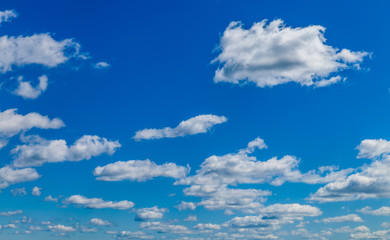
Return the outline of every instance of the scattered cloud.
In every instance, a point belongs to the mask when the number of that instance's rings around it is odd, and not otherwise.
[[[31,36],[20,36],[16,37],[12,36],[4,36],[0,37],[0,52],[2,52],[2,56],[0,59],[0,72],[4,73],[12,70],[12,66],[21,66],[31,64],[37,64],[49,67],[55,67],[67,61],[73,57],[80,57],[79,51],[80,49],[80,45],[72,39],[67,39],[60,41],[53,39],[51,35],[47,33],[35,34]]]
[[[36,186],[34,187],[33,188],[31,194],[34,196],[40,196],[41,195],[41,191],[43,189]]]
[[[13,189],[10,191],[13,196],[25,196],[27,193],[25,188],[16,188],[14,189]]]
[[[137,181],[144,181],[152,179],[156,177],[168,177],[176,179],[183,178],[188,174],[190,170],[189,166],[185,167],[176,165],[175,163],[166,163],[159,165],[147,159],[148,160],[131,160],[126,162],[120,161],[113,163],[107,165],[102,167],[100,166],[96,167],[93,173],[97,178],[97,180],[104,181],[120,181],[124,180]]]
[[[177,208],[177,209],[181,211],[186,210],[195,210],[197,206],[196,203],[192,202],[187,202],[183,201],[175,207]]]
[[[110,141],[105,138],[97,136],[85,135],[79,139],[72,145],[68,146],[65,140],[46,140],[36,136],[29,136],[23,140],[30,143],[23,145],[19,145],[15,148],[11,150],[11,153],[15,155],[13,165],[17,167],[36,166],[40,166],[45,163],[54,162],[75,161],[88,160],[93,157],[95,157],[105,153],[111,155],[115,153],[116,149],[121,146],[118,141]]]
[[[55,198],[50,195],[48,196],[46,196],[44,200],[48,202],[58,202],[58,198]]]
[[[0,216],[11,217],[11,216],[23,214],[23,211],[21,210],[16,210],[16,211],[0,212]]]
[[[205,115],[200,115],[181,122],[176,128],[167,127],[160,129],[150,128],[152,129],[145,129],[137,131],[134,137],[135,141],[145,140],[167,138],[172,138],[181,137],[189,135],[193,135],[201,133],[206,133],[215,125],[221,124],[226,122],[227,118],[223,116],[218,116],[210,114]]]
[[[294,28],[285,26],[284,22],[279,19],[275,19],[267,24],[266,20],[254,23],[250,29],[244,29],[240,22],[231,22],[222,35],[219,46],[220,53],[213,61],[222,65],[215,71],[214,82],[228,82],[236,84],[243,82],[251,82],[255,84],[259,87],[270,87],[291,82],[296,82],[303,86],[325,87],[343,80],[341,76],[337,75],[341,70],[352,68],[359,69],[364,57],[369,56],[369,53],[361,51],[356,52],[346,49],[339,50],[336,48],[326,44],[326,40],[324,36],[325,28],[318,25]]]
[[[95,68],[98,69],[102,69],[109,68],[111,65],[109,63],[102,61],[103,62],[99,62],[94,65]]]
[[[363,208],[356,211],[366,214],[371,215],[379,215],[390,216],[390,207],[387,207],[385,206],[378,209],[373,210],[371,207],[367,206]]]
[[[73,204],[78,205],[82,207],[88,208],[97,209],[107,208],[124,210],[132,208],[134,205],[134,203],[126,200],[116,202],[110,201],[106,201],[101,198],[88,198],[84,196],[80,195],[74,195],[72,196],[67,198],[63,200],[64,205],[65,204]]]
[[[103,226],[111,226],[112,224],[112,223],[106,220],[105,220],[98,218],[92,218],[88,223],[92,225]]]
[[[332,223],[347,222],[363,222],[363,221],[358,215],[354,214],[351,214],[342,216],[335,217],[325,218],[320,222],[328,223]]]
[[[48,226],[48,230],[54,232],[74,232],[77,230],[73,227],[69,226],[65,226],[61,224],[56,224],[58,225],[50,225]]]
[[[39,84],[35,87],[32,86],[30,82],[27,81],[23,81],[23,77],[22,76],[18,77],[18,81],[19,85],[18,86],[13,93],[16,95],[23,97],[25,99],[35,99],[39,97],[44,91],[46,91],[48,84],[48,79],[46,75],[43,75],[38,78],[39,82]]]
[[[10,22],[11,20],[12,19],[17,17],[17,13],[13,10],[7,10],[3,11],[0,11],[0,24],[4,22]]]
[[[135,220],[138,221],[142,221],[155,219],[159,219],[163,218],[164,213],[168,211],[168,209],[164,208],[159,208],[156,206],[149,208],[145,208],[137,209],[136,211],[136,215]]]
[[[5,167],[0,168],[0,189],[2,189],[8,187],[9,185],[26,182],[33,181],[39,178],[40,176],[36,171],[35,169],[30,168],[18,169],[14,169],[9,166],[5,166]]]

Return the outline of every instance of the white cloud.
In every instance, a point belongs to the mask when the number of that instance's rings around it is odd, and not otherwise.
[[[135,232],[125,231],[120,231],[118,232],[111,232],[115,235],[113,237],[116,239],[150,239],[154,239],[154,237],[146,234],[146,233],[139,231]]]
[[[218,224],[206,223],[207,224],[201,223],[200,223],[195,226],[194,225],[194,229],[201,230],[220,230],[221,228],[222,227]]]
[[[298,219],[304,216],[310,216],[312,217],[319,216],[323,213],[322,212],[319,208],[308,205],[303,205],[295,203],[291,204],[275,204],[260,208],[257,212],[264,215],[271,215],[282,216],[292,218],[296,218]]]
[[[27,193],[25,188],[16,188],[14,189],[13,189],[10,191],[13,196],[25,196]]]
[[[370,198],[390,198],[390,190],[388,186],[390,185],[390,154],[388,141],[381,139],[368,139],[362,141],[360,145],[356,148],[359,150],[358,158],[371,158],[372,162],[369,164],[365,164],[357,169],[354,173],[348,176],[338,178],[321,188],[315,193],[310,195],[309,200],[322,202],[347,201]]]
[[[88,160],[92,157],[98,156],[104,153],[111,155],[115,153],[116,149],[121,146],[118,141],[110,141],[105,138],[97,136],[85,135],[79,139],[72,145],[68,146],[65,140],[46,140],[36,136],[31,136],[25,139],[30,143],[26,145],[19,145],[15,148],[11,150],[11,153],[15,155],[13,165],[17,167],[36,166],[40,166],[46,163],[51,162],[80,161],[85,159]]]
[[[374,211],[371,207],[367,206],[363,208],[356,211],[366,214],[371,215],[381,215],[390,216],[390,207],[387,207],[385,206],[375,210]]]
[[[26,99],[35,99],[39,97],[44,91],[46,91],[48,84],[48,79],[46,75],[43,75],[38,78],[39,82],[39,84],[35,87],[32,86],[30,82],[26,81],[23,81],[23,77],[21,75],[18,79],[19,86],[18,84],[18,86],[13,93]]]
[[[21,131],[25,131],[29,130],[33,128],[48,129],[57,129],[65,126],[62,120],[58,119],[59,118],[50,119],[46,116],[43,116],[38,113],[33,112],[25,115],[23,115],[16,113],[17,109],[8,109],[0,113],[0,137],[11,137],[21,132]]]
[[[182,225],[175,225],[167,224],[160,222],[142,222],[140,225],[140,227],[146,229],[159,231],[157,232],[162,233],[171,233],[182,234],[186,234],[190,233],[190,232],[186,226]]]
[[[111,65],[109,63],[105,62],[99,62],[97,63],[96,63],[94,67],[97,69],[102,69],[109,68]]]
[[[36,171],[35,169],[30,168],[18,169],[14,169],[8,166],[7,166],[0,168],[0,189],[6,188],[10,185],[25,182],[33,181],[39,178],[40,176]]]
[[[323,87],[341,81],[341,77],[337,75],[339,71],[349,68],[359,68],[359,65],[368,54],[367,52],[353,52],[347,49],[338,50],[337,48],[325,44],[326,40],[324,37],[325,28],[321,26],[316,25],[300,28],[285,27],[283,20],[277,19],[267,24],[266,19],[260,22],[254,23],[250,29],[244,29],[240,22],[233,22],[227,27],[220,40],[219,48],[221,52],[213,61],[221,64],[220,68],[216,70],[214,80],[216,82],[228,82],[236,84],[243,82],[253,82],[259,87],[270,87],[291,82],[296,82],[303,86],[310,86]]]
[[[2,227],[6,228],[10,228],[15,229],[19,227],[20,226],[18,226],[14,224],[10,223],[11,224],[7,224]]]
[[[325,218],[320,222],[328,223],[332,223],[347,222],[363,222],[363,221],[358,215],[354,214],[351,214],[342,216],[335,217]]]
[[[163,218],[164,213],[168,211],[168,209],[164,208],[159,208],[156,206],[149,208],[145,208],[137,209],[136,211],[136,215],[135,220],[140,221],[142,221],[154,219],[159,219]]]
[[[20,36],[16,37],[10,36],[4,36],[0,37],[0,51],[2,54],[0,61],[0,72],[12,71],[12,66],[21,66],[29,64],[39,64],[48,67],[55,67],[62,63],[66,62],[70,58],[80,56],[79,53],[80,45],[72,39],[67,39],[60,41],[53,39],[49,34],[46,33],[42,34],[35,34],[31,36]]]
[[[193,215],[188,216],[186,219],[184,219],[185,222],[196,221],[194,222],[198,221],[197,217]]]
[[[8,22],[12,19],[17,17],[17,13],[13,10],[6,10],[4,11],[0,11],[0,23],[7,22]]]
[[[21,210],[16,210],[16,211],[0,212],[0,216],[10,217],[11,216],[23,214],[23,211]]]
[[[64,204],[74,204],[79,205],[86,208],[98,209],[107,208],[124,210],[132,208],[134,205],[134,203],[126,200],[116,202],[110,201],[106,201],[100,198],[88,198],[84,196],[80,195],[74,195],[70,197],[69,197],[64,200],[63,201]]]
[[[105,220],[98,218],[92,218],[88,223],[93,225],[104,226],[111,226],[112,224],[112,223],[106,220]]]
[[[46,196],[44,200],[48,202],[58,202],[58,198],[55,198],[50,195],[48,196]]]
[[[37,187],[39,186],[34,186],[36,187],[33,187],[31,195],[32,194],[34,196],[40,196],[41,194],[41,192],[42,188]]]
[[[135,141],[145,140],[167,138],[171,138],[182,137],[188,135],[193,135],[201,133],[205,133],[209,131],[214,125],[225,123],[227,120],[227,118],[223,116],[218,116],[210,114],[205,115],[200,115],[181,122],[178,126],[174,128],[168,127],[161,129],[154,129],[156,128],[149,129],[145,129],[137,131],[134,137]]]
[[[185,167],[176,165],[175,163],[165,163],[160,166],[148,159],[146,160],[131,160],[126,162],[120,161],[101,167],[100,166],[96,167],[93,173],[97,178],[97,180],[106,181],[120,181],[124,180],[137,181],[144,181],[152,179],[156,177],[168,177],[176,179],[183,178],[188,174],[190,170],[189,166]]]
[[[52,225],[48,226],[48,229],[53,232],[74,232],[77,230],[74,227],[61,225],[62,224],[58,224],[56,225]]]
[[[179,211],[188,210],[195,210],[197,206],[196,203],[191,202],[187,202],[183,201],[181,203],[176,206],[176,207]]]

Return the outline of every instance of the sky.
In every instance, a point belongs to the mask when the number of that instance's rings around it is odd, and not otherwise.
[[[32,239],[198,239],[390,239],[390,86],[388,75],[390,1],[255,1],[251,0],[165,1],[93,1],[3,0],[0,4],[0,239]]]

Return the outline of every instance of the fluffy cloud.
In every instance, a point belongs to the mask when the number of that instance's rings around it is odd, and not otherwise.
[[[0,23],[7,22],[8,22],[12,19],[17,17],[17,15],[15,11],[13,10],[7,10],[3,11],[0,11]]]
[[[34,196],[40,196],[41,195],[41,191],[43,189],[36,186],[34,187],[33,188],[31,194]]]
[[[146,229],[159,231],[157,232],[162,233],[169,233],[186,234],[190,233],[190,232],[186,226],[182,225],[175,225],[167,224],[160,222],[144,222],[140,224],[140,227]]]
[[[194,225],[194,229],[201,230],[220,230],[221,228],[221,226],[217,224],[207,223],[205,224],[201,223],[200,223],[195,226]]]
[[[56,232],[74,232],[77,230],[74,227],[61,225],[62,224],[58,224],[56,225],[52,225],[48,226],[49,231]]]
[[[46,196],[44,200],[48,202],[58,202],[58,198],[55,198],[50,195],[48,196]]]
[[[8,166],[7,166],[0,168],[0,190],[9,186],[10,185],[24,182],[33,181],[39,178],[40,176],[36,171],[35,169],[30,168],[18,169],[14,169]]]
[[[176,206],[179,211],[186,210],[195,210],[197,206],[196,203],[191,202],[187,202],[183,201],[181,203]]]
[[[35,99],[39,97],[47,88],[48,84],[48,79],[46,75],[43,75],[38,78],[39,82],[39,84],[35,87],[32,86],[30,82],[26,81],[23,81],[23,77],[21,75],[18,79],[19,84],[15,91],[13,93],[26,99]]]
[[[72,196],[67,198],[63,200],[64,205],[65,204],[74,204],[79,205],[86,208],[98,209],[107,208],[124,210],[132,208],[134,205],[134,203],[126,200],[116,202],[110,201],[104,201],[103,199],[99,198],[88,198],[84,196],[80,195],[74,195]]]
[[[66,62],[69,58],[79,56],[80,45],[72,39],[67,39],[60,41],[53,39],[49,34],[45,33],[46,34],[35,34],[31,36],[20,36],[16,37],[10,36],[4,36],[0,37],[0,51],[2,54],[0,61],[0,72],[6,72],[12,70],[12,66],[21,66],[29,64],[39,64],[48,67],[55,67],[62,63]]]
[[[65,126],[62,120],[58,119],[59,118],[50,119],[46,116],[43,116],[38,113],[33,112],[25,115],[23,115],[16,113],[17,109],[8,109],[0,113],[0,137],[11,137],[21,132],[21,131],[25,131],[29,130],[33,128],[48,129],[57,129]]]
[[[374,211],[371,207],[367,206],[359,210],[356,210],[359,212],[370,215],[382,215],[389,216],[390,214],[390,207],[387,207],[385,206],[375,210]]]
[[[348,215],[340,216],[336,217],[332,217],[323,219],[321,222],[327,223],[331,223],[348,222],[363,222],[363,221],[358,215],[354,214],[350,214]]]
[[[308,205],[303,205],[295,203],[293,204],[275,204],[260,208],[258,211],[261,214],[265,215],[278,216],[282,216],[290,218],[294,218],[299,219],[304,216],[308,216],[312,217],[319,216],[323,213],[322,212],[319,208]]]
[[[88,160],[92,157],[98,156],[104,153],[111,155],[121,146],[118,141],[110,141],[105,138],[97,136],[85,135],[79,139],[72,145],[68,146],[65,140],[46,140],[36,136],[31,136],[24,139],[30,143],[26,145],[19,145],[15,148],[11,150],[11,153],[15,155],[13,165],[17,167],[36,166],[40,166],[45,163],[51,162],[80,161],[85,159]]]
[[[13,196],[25,196],[27,193],[25,188],[16,188],[14,189],[13,189],[10,191]]]
[[[106,181],[120,181],[124,180],[137,181],[144,181],[152,179],[156,177],[168,177],[177,179],[185,177],[189,173],[190,169],[189,166],[185,167],[176,165],[175,163],[166,163],[159,165],[147,159],[148,160],[131,160],[126,162],[120,161],[101,167],[100,166],[96,167],[93,173],[97,178],[97,180]]]
[[[112,224],[112,223],[106,220],[105,220],[98,218],[92,218],[88,223],[93,225],[104,226],[111,226]]]
[[[164,208],[160,208],[160,209],[156,206],[149,208],[144,208],[136,210],[136,215],[135,220],[138,221],[142,221],[154,219],[159,219],[163,218],[164,213],[168,211],[168,209]]]
[[[112,236],[116,239],[150,239],[154,239],[154,237],[146,234],[146,233],[139,231],[135,232],[125,231],[120,231],[118,232],[113,232],[114,236]]]
[[[201,168],[197,170],[196,175],[190,176],[179,180],[174,183],[177,185],[191,185],[183,191],[186,195],[202,197],[203,199],[199,204],[211,209],[241,209],[247,211],[258,208],[264,199],[263,197],[271,194],[271,192],[252,189],[232,189],[228,188],[229,185],[234,186],[241,184],[268,183],[278,187],[287,181],[294,182],[301,182],[311,184],[325,183],[330,182],[345,176],[353,170],[350,169],[338,171],[336,167],[329,166],[325,167],[321,167],[317,170],[310,171],[302,174],[298,168],[299,161],[296,157],[287,155],[279,159],[275,157],[265,161],[260,161],[255,157],[249,155],[257,148],[262,149],[267,147],[262,139],[257,138],[248,144],[247,148],[239,150],[238,153],[227,154],[223,156],[212,156],[208,158],[201,164]]]
[[[201,133],[205,133],[209,131],[214,125],[221,124],[227,121],[227,118],[223,116],[218,116],[210,114],[205,115],[200,115],[181,122],[178,126],[174,128],[168,127],[161,129],[154,129],[156,128],[149,129],[145,129],[137,131],[134,137],[135,141],[154,139],[169,138],[173,138],[180,137],[188,135],[193,135]]]
[[[0,212],[0,216],[10,217],[11,216],[23,214],[23,211],[21,210],[16,210],[16,211]]]
[[[109,68],[111,65],[109,63],[105,62],[99,62],[97,63],[93,66],[97,69],[102,69]]]
[[[363,140],[357,148],[359,151],[358,158],[371,158],[372,162],[369,164],[365,164],[361,167],[356,169],[356,172],[346,177],[341,177],[319,189],[316,193],[310,195],[309,200],[322,202],[343,201],[347,201],[370,198],[390,198],[390,151],[388,141],[381,139],[366,139],[368,140]]]
[[[343,78],[335,74],[342,70],[353,67],[358,69],[365,56],[370,55],[366,52],[354,52],[347,49],[339,50],[336,48],[325,44],[326,40],[324,37],[325,28],[317,25],[300,28],[285,27],[283,20],[277,19],[267,24],[266,19],[260,22],[254,23],[250,29],[243,29],[241,22],[233,22],[227,27],[220,40],[219,50],[222,52],[212,61],[221,64],[220,68],[216,70],[214,80],[216,82],[228,82],[236,84],[243,82],[253,82],[259,87],[269,87],[290,82],[296,82],[303,86],[310,86],[323,87],[343,80]]]

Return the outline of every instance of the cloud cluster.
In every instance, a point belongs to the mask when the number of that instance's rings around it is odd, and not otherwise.
[[[106,201],[100,198],[88,198],[84,196],[80,195],[73,195],[63,200],[64,205],[65,204],[73,204],[81,206],[87,208],[98,209],[107,208],[124,210],[132,208],[134,205],[134,203],[126,200],[116,202],[110,201]]]
[[[110,141],[105,138],[97,136],[85,135],[79,139],[72,145],[68,146],[65,140],[46,140],[36,136],[25,137],[24,140],[30,142],[25,145],[19,145],[10,151],[15,155],[13,165],[17,167],[36,166],[40,166],[45,163],[54,162],[75,161],[88,160],[92,157],[98,156],[104,153],[111,155],[115,153],[116,149],[121,146],[118,141]]]
[[[144,181],[152,179],[156,177],[168,177],[176,179],[183,178],[188,174],[190,170],[189,166],[185,167],[176,165],[175,163],[166,163],[159,165],[147,159],[148,160],[131,160],[126,162],[120,161],[103,166],[96,167],[93,173],[97,178],[97,180],[106,181],[120,181],[124,180],[137,181]]]
[[[218,116],[210,114],[205,115],[199,115],[184,121],[180,122],[180,124],[174,128],[168,127],[161,129],[157,129],[153,128],[149,129],[145,129],[137,131],[134,137],[135,141],[145,140],[167,138],[171,138],[182,137],[188,135],[193,135],[201,133],[205,133],[209,131],[214,125],[225,123],[227,120],[227,118],[223,116]]]
[[[358,215],[354,214],[350,214],[348,215],[340,216],[336,217],[332,217],[323,219],[321,222],[327,223],[331,223],[348,222],[363,222],[363,220]]]
[[[47,88],[48,84],[48,79],[46,75],[43,75],[38,78],[39,82],[39,84],[35,87],[32,86],[30,82],[26,81],[23,81],[23,77],[21,75],[18,79],[19,84],[17,88],[15,89],[13,93],[26,99],[35,99],[39,97]]]
[[[362,141],[360,145],[356,148],[359,149],[358,158],[370,158],[372,162],[364,165],[356,169],[356,172],[345,177],[338,178],[321,188],[315,193],[310,195],[309,200],[324,202],[347,201],[370,198],[390,198],[390,145],[387,140],[379,139],[367,139]]]
[[[281,19],[271,21],[267,24],[266,19],[260,22],[254,23],[252,27],[245,30],[240,22],[231,22],[222,35],[219,46],[220,54],[215,58],[213,62],[218,62],[221,66],[216,70],[214,80],[216,82],[228,82],[236,84],[243,82],[250,82],[254,83],[259,87],[270,87],[291,82],[296,82],[303,86],[309,86],[324,87],[344,80],[341,76],[337,75],[339,71],[349,68],[358,68],[364,57],[370,55],[366,52],[356,52],[346,49],[339,50],[336,48],[325,44],[326,40],[324,37],[325,28],[317,25],[299,28],[286,27]]]

